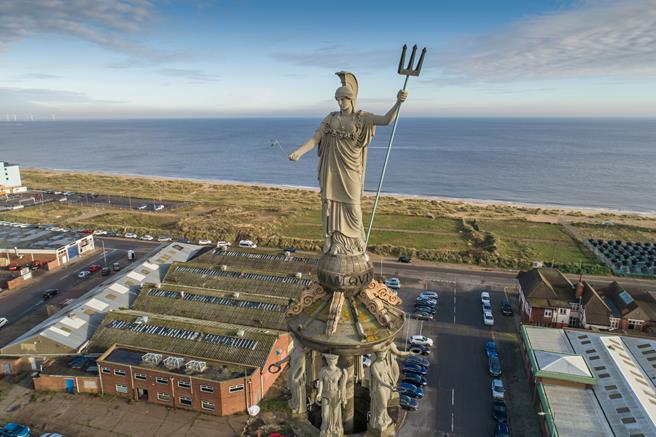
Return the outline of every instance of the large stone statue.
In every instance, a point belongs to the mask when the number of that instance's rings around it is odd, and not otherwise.
[[[290,365],[287,376],[287,385],[291,393],[291,398],[288,405],[294,414],[303,414],[307,412],[306,405],[306,351],[297,339],[294,340],[294,346],[290,355]]]
[[[324,253],[350,255],[364,254],[366,249],[361,207],[361,197],[364,187],[367,147],[373,138],[376,125],[388,125],[395,117],[402,102],[406,100],[408,94],[404,91],[399,91],[397,101],[385,115],[377,115],[362,111],[356,111],[358,88],[357,78],[351,73],[337,72],[344,85],[337,89],[335,95],[340,111],[331,113],[324,118],[314,135],[295,151],[289,155],[289,159],[295,161],[318,145],[319,166],[318,175],[322,205],[322,219],[324,239]]]
[[[396,384],[398,377],[394,372],[388,361],[390,354],[388,349],[376,352],[375,358],[370,368],[371,381],[370,390],[370,428],[380,431],[384,431],[393,422],[387,411],[389,402],[392,396],[393,389]]]
[[[342,419],[342,406],[346,404],[346,385],[348,376],[346,371],[337,367],[337,361],[340,356],[329,354],[323,354],[327,364],[320,370],[318,382],[317,399],[320,400],[322,421],[320,432],[320,437],[342,437],[344,434]]]

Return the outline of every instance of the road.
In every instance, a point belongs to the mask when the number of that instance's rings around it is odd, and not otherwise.
[[[76,274],[91,264],[105,265],[101,242],[105,243],[105,253],[108,266],[117,261],[123,266],[128,265],[127,250],[135,250],[137,261],[152,250],[158,247],[160,243],[130,240],[96,238],[96,246],[99,250],[90,256],[82,258],[59,270],[42,275],[32,283],[14,290],[9,290],[0,294],[0,317],[6,317],[10,322],[0,330],[0,345],[4,345],[47,318],[46,304],[60,304],[71,298],[77,298],[102,282],[113,277],[114,272],[104,278],[99,271],[91,274],[87,279],[78,279]],[[59,295],[45,301],[42,296],[43,291],[50,288],[56,288],[60,290]]]
[[[525,412],[526,406],[519,408],[520,404],[526,402],[529,387],[518,384],[516,372],[524,372],[516,363],[521,361],[516,344],[516,332],[512,317],[505,317],[500,313],[499,304],[505,297],[504,284],[508,284],[508,279],[500,281],[494,274],[489,281],[483,275],[465,275],[461,273],[452,279],[443,279],[443,275],[435,274],[421,281],[409,281],[410,287],[403,287],[399,294],[404,299],[403,308],[411,313],[415,297],[425,287],[439,291],[437,320],[422,322],[410,318],[404,335],[423,334],[437,341],[432,357],[425,397],[420,403],[419,411],[408,414],[406,422],[399,435],[409,437],[428,435],[435,436],[488,436],[493,434],[495,424],[491,415],[492,402],[487,358],[484,351],[485,343],[491,339],[496,339],[504,373],[504,384],[507,379],[515,381],[514,389],[507,392],[511,415],[511,426],[515,416]],[[484,288],[491,292],[495,325],[489,328],[483,324],[480,293]],[[536,418],[523,426],[525,431],[539,433]],[[506,363],[512,367],[513,375],[507,374]],[[519,390],[527,391],[520,396]],[[509,296],[511,303],[514,296]],[[512,399],[517,393],[517,400]],[[518,408],[511,408],[516,403]]]

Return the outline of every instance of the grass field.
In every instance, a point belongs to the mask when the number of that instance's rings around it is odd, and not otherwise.
[[[135,198],[158,199],[182,202],[181,206],[172,211],[157,213],[54,203],[38,207],[0,213],[0,219],[34,223],[51,223],[74,228],[102,228],[123,232],[130,231],[195,239],[203,238],[233,240],[248,237],[264,245],[283,246],[293,244],[300,248],[318,250],[322,243],[320,200],[317,191],[194,181],[26,169],[22,171],[24,183],[33,188],[131,196]],[[600,266],[600,262],[578,241],[565,231],[560,222],[572,223],[579,238],[598,238],[656,242],[656,217],[506,205],[483,204],[415,198],[382,197],[370,241],[370,249],[381,254],[411,253],[415,256],[434,261],[471,262],[508,267],[524,267],[537,260],[571,266],[579,264]],[[363,198],[364,225],[368,227],[373,198],[368,196]],[[470,223],[475,220],[477,232],[463,232],[463,219]],[[491,233],[496,244],[488,247],[480,241]],[[604,226],[599,223],[611,219],[614,226]]]

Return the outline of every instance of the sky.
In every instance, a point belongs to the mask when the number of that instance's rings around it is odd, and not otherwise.
[[[605,0],[359,1],[345,2],[217,0],[0,0],[0,120],[29,119],[219,117],[320,116],[337,109],[333,93],[340,84],[335,72],[343,70],[354,72],[359,82],[358,108],[383,114],[393,103],[404,78],[396,72],[403,43],[429,49],[420,76],[409,78],[409,98],[402,111],[409,116],[470,117],[656,117],[656,0]]]

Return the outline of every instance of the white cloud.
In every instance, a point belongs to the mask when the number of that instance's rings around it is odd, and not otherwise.
[[[656,0],[604,0],[592,2],[584,2],[575,7],[540,16],[525,19],[491,34],[453,42],[444,57],[442,63],[444,79],[488,81],[554,79],[585,77],[640,77],[653,76],[656,72]]]
[[[0,87],[0,106],[14,110],[15,106],[21,107],[35,105],[64,104],[108,104],[123,103],[122,101],[95,99],[83,93],[74,91],[32,88],[4,88]]]

